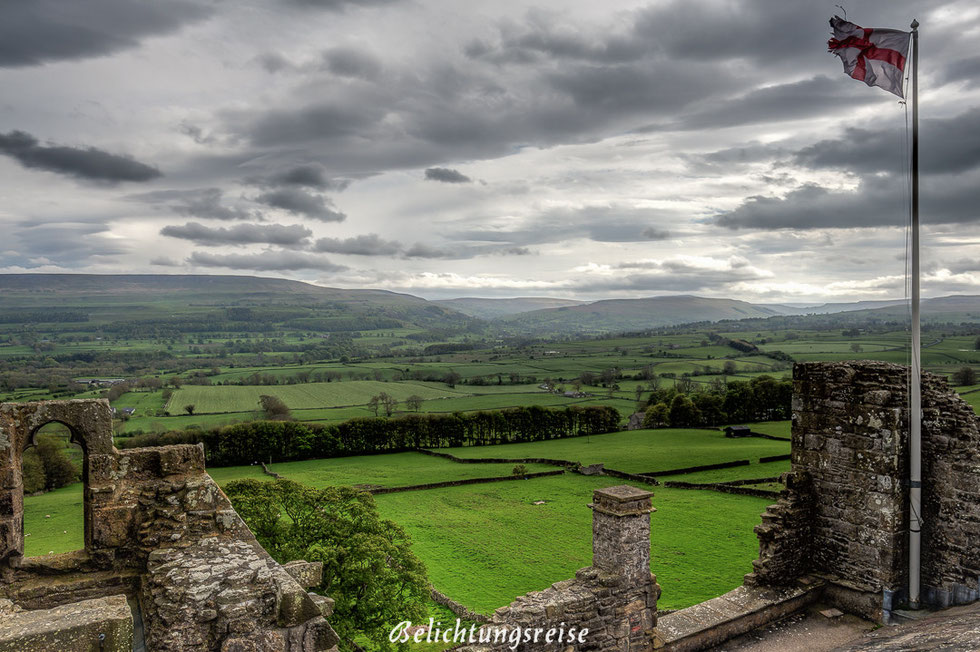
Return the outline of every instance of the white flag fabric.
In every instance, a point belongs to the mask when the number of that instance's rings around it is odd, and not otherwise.
[[[869,86],[878,86],[904,99],[903,83],[904,69],[910,41],[910,32],[890,29],[862,28],[837,16],[829,21],[835,36],[828,41],[829,51],[842,59],[845,73],[853,78],[864,82]]]

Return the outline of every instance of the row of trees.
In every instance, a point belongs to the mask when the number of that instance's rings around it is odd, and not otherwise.
[[[412,449],[487,445],[536,441],[614,432],[619,429],[621,417],[616,409],[608,406],[571,407],[563,409],[529,406],[496,411],[446,414],[411,414],[393,418],[357,418],[338,424],[324,424],[266,420],[250,422],[206,430],[197,429],[140,435],[119,442],[119,446],[126,448],[181,443],[204,443],[208,466],[226,466],[250,464],[260,460],[290,461],[403,451]]]
[[[741,423],[789,419],[791,415],[792,381],[777,379],[764,375],[748,381],[731,381],[726,384],[713,384],[689,394],[682,393],[675,387],[653,390],[647,402],[643,423],[646,428],[712,426],[728,423]]]

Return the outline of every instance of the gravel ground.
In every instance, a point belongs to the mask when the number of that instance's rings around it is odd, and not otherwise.
[[[711,649],[717,652],[818,652],[827,651],[859,642],[866,634],[875,628],[875,624],[847,613],[832,619],[818,613],[831,607],[818,603],[788,618],[737,638]]]

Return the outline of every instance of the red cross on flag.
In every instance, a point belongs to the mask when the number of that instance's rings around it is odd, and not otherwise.
[[[842,59],[845,73],[869,86],[878,86],[904,99],[903,80],[905,62],[908,54],[910,33],[898,30],[863,28],[836,16],[829,21],[835,36],[828,41],[829,51]]]

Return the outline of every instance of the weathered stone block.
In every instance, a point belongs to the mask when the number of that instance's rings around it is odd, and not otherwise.
[[[119,595],[110,597],[87,600],[49,609],[22,611],[0,615],[0,652],[49,652],[53,650],[97,650],[109,652],[130,652],[133,646],[133,626],[132,615],[125,596]]]
[[[284,564],[283,567],[303,588],[313,588],[319,586],[323,580],[323,562],[309,562],[302,560],[296,560]]]

